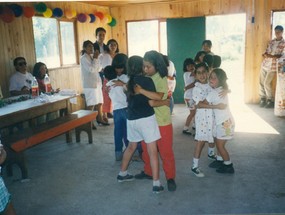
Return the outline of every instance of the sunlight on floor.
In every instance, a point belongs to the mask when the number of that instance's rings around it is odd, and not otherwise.
[[[274,134],[279,134],[272,126],[265,121],[253,111],[251,109],[241,102],[234,102],[230,101],[230,108],[235,120],[236,127],[235,128],[235,132],[253,133]]]

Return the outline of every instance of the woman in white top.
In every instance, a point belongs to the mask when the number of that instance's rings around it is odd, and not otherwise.
[[[106,52],[102,53],[99,57],[100,64],[102,68],[102,73],[104,69],[107,66],[111,65],[114,57],[119,51],[118,44],[116,40],[114,39],[110,39],[107,43],[106,48]],[[103,89],[102,87],[103,95],[103,104],[102,106],[103,120],[105,124],[108,124],[108,113],[111,114],[112,110],[112,105],[111,100],[108,94],[106,87],[107,79],[106,81],[103,77],[102,83],[103,81]]]
[[[83,91],[85,95],[87,109],[91,110],[95,110],[98,111],[97,120],[97,121],[102,122],[102,105],[103,101],[102,88],[102,83],[99,75],[99,71],[101,70],[100,64],[98,59],[98,55],[93,55],[94,50],[93,47],[93,43],[89,40],[83,42],[83,49],[81,52],[80,65]],[[96,129],[95,125],[93,128]]]

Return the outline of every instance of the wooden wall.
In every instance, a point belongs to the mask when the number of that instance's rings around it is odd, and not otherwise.
[[[216,15],[239,13],[246,13],[247,20],[246,27],[245,65],[244,75],[245,89],[245,103],[253,103],[258,102],[259,98],[258,91],[259,71],[262,58],[261,54],[266,50],[267,43],[271,38],[271,10],[285,10],[285,0],[206,0],[194,1],[185,2],[149,4],[144,5],[117,7],[111,7],[110,10],[112,16],[117,18],[117,26],[112,29],[112,36],[119,41],[121,51],[127,52],[127,46],[126,39],[127,35],[126,30],[126,22],[129,21],[160,18],[177,18]],[[251,22],[253,16],[255,19],[255,23]]]
[[[4,97],[8,97],[9,95],[8,88],[9,90],[9,78],[15,71],[13,64],[14,57],[22,56],[27,59],[29,71],[32,71],[33,66],[36,62],[34,39],[32,25],[32,18],[21,17],[17,18],[12,23],[6,23],[0,20],[0,45],[1,49],[0,60],[0,85],[2,89]],[[55,69],[49,69],[52,85],[55,88],[59,87],[62,89],[75,89],[80,93],[82,90],[79,65],[73,65],[75,66]],[[76,34],[78,41],[77,47],[79,57],[79,53],[82,48],[83,41],[88,40],[95,41],[95,29],[100,26],[104,27],[107,30],[106,41],[111,38],[110,30],[111,26],[106,25],[76,22],[77,30]],[[75,2],[45,2],[48,8],[52,9],[58,7],[62,9],[75,9],[79,13],[94,13],[96,10],[104,13],[109,13],[109,7],[102,7]],[[24,6],[31,6],[35,3],[28,3],[18,2],[17,4]],[[11,3],[0,3],[0,5],[12,4]]]
[[[257,102],[259,98],[258,93],[258,84],[259,70],[262,59],[261,55],[264,51],[268,42],[271,37],[271,10],[285,10],[285,0],[198,0],[182,2],[149,4],[139,5],[130,5],[118,7],[101,7],[84,3],[74,2],[45,2],[49,8],[57,7],[74,9],[78,12],[90,13],[96,11],[109,12],[117,21],[117,25],[111,29],[109,26],[103,26],[107,29],[106,41],[111,38],[117,39],[121,52],[127,53],[126,28],[126,21],[137,20],[163,18],[193,17],[237,13],[246,13],[247,18],[246,29],[245,68],[244,74],[245,80],[245,102],[250,103]],[[24,56],[28,60],[30,72],[36,60],[32,28],[32,20],[24,17],[21,17],[8,24],[0,20],[0,47],[2,47],[2,52],[0,56],[0,83],[4,96],[8,97],[8,82],[10,77],[14,72],[13,59],[17,56]],[[52,83],[55,87],[77,89],[80,93],[81,89],[79,65],[76,66],[51,70],[50,71]],[[95,41],[94,31],[97,26],[93,24],[77,23],[78,51],[80,51],[82,42],[87,39]],[[25,6],[32,5],[32,3],[25,3],[21,2],[17,4]],[[252,17],[255,17],[255,23],[251,22]],[[0,3],[1,6],[6,3]]]

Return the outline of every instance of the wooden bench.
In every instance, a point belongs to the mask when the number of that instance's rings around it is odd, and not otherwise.
[[[66,135],[66,142],[72,142],[71,130],[75,129],[76,138],[76,142],[80,142],[80,135],[82,131],[87,132],[89,144],[93,142],[92,131],[92,121],[96,119],[97,112],[88,110],[80,110],[67,115],[45,123],[38,126],[38,127],[26,129],[13,134],[2,138],[2,142],[7,152],[7,157],[6,161],[7,171],[8,177],[13,175],[12,169],[12,165],[16,164],[20,167],[22,174],[22,179],[28,178],[28,174],[25,159],[23,152],[25,150],[35,146],[45,141],[65,133]]]

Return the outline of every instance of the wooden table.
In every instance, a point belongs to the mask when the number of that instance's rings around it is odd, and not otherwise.
[[[69,100],[70,99],[75,96],[62,96],[58,94],[50,96],[48,96],[50,102],[42,103],[35,99],[30,99],[25,101],[17,102],[7,105],[4,107],[0,108],[0,129],[3,128],[22,122],[34,119],[35,118],[54,111],[62,110],[66,113],[70,113],[70,105],[71,107]]]

